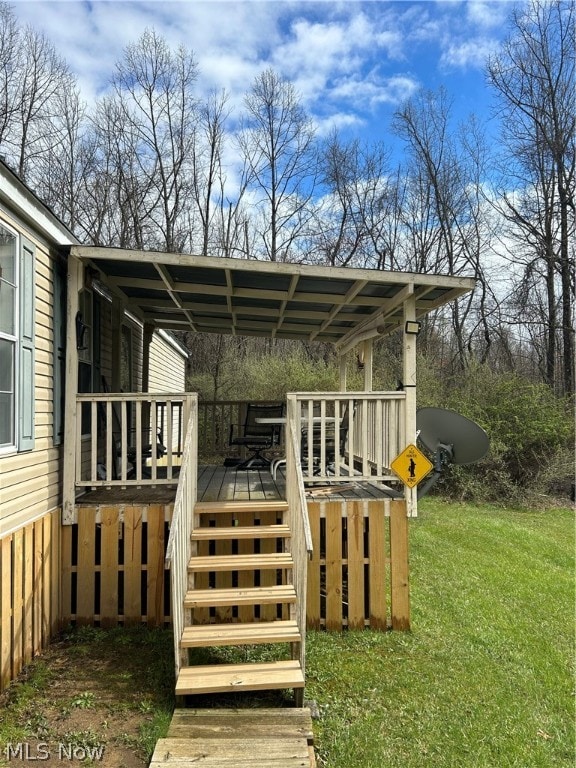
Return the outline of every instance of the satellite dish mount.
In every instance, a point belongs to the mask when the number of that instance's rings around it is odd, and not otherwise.
[[[489,449],[489,439],[485,431],[476,423],[454,411],[437,408],[422,408],[417,411],[417,423],[418,439],[426,449],[434,455],[434,470],[425,483],[418,488],[418,498],[422,498],[433,486],[442,474],[447,466],[451,464],[469,464],[477,462],[485,456]]]

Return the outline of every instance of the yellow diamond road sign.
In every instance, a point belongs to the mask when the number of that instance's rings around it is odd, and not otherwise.
[[[392,461],[391,468],[396,474],[408,487],[412,488],[418,484],[433,469],[433,465],[425,455],[414,445],[410,444]]]

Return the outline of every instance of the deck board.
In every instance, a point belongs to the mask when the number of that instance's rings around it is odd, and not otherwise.
[[[238,470],[234,467],[227,467],[220,465],[200,465],[198,471],[198,501],[228,501],[232,500],[245,501],[285,499],[285,481],[283,473],[279,471],[275,481],[268,469]],[[171,504],[176,498],[176,485],[172,486],[153,486],[122,488],[99,488],[88,492],[77,499],[77,505],[124,504]],[[322,485],[320,489],[309,489],[308,498],[315,499],[315,492],[320,500],[391,498],[390,494],[373,484],[365,483],[343,482],[340,486],[336,485],[332,486]]]

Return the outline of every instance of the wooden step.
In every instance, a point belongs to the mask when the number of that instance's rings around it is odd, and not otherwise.
[[[185,627],[180,640],[180,647],[185,648],[242,645],[291,642],[300,642],[301,636],[296,622],[292,620],[278,620],[270,622],[262,622],[196,625]]]
[[[245,690],[262,690],[303,688],[305,683],[303,674],[298,660],[283,660],[273,662],[183,667],[178,675],[175,691],[176,695],[189,695],[227,692]]]
[[[293,561],[290,553],[284,552],[282,553],[256,554],[242,555],[196,556],[191,558],[188,565],[188,571],[193,572],[235,571],[254,570],[288,569],[293,567]]]
[[[234,739],[195,739],[177,738],[159,739],[149,768],[179,768],[198,765],[207,766],[211,768],[242,768],[256,765],[260,768],[308,768],[311,764],[307,739],[295,737],[277,740],[268,738],[246,740],[240,736]]]
[[[264,526],[240,526],[196,528],[193,532],[191,536],[192,541],[220,540],[239,539],[258,539],[289,538],[291,534],[289,526],[280,524]]]
[[[282,708],[264,707],[230,709],[216,708],[192,709],[194,708],[175,708],[166,737],[171,738],[236,738],[240,735],[244,738],[261,738],[268,737],[276,739],[297,736],[306,738],[309,744],[313,743],[313,734],[311,713],[309,708],[286,707]]]
[[[194,509],[195,513],[202,515],[204,514],[223,513],[256,512],[284,512],[288,510],[288,505],[286,501],[280,500],[257,500],[253,501],[247,500],[241,501],[198,502],[196,502]]]
[[[293,585],[276,585],[278,586],[244,588],[214,589],[200,589],[190,590],[186,593],[184,604],[185,608],[251,605],[280,604],[296,603],[296,594]]]
[[[195,709],[175,709],[166,737],[158,741],[149,768],[183,768],[187,765],[205,765],[214,768],[240,768],[257,764],[259,768],[312,768],[316,765],[313,744],[313,734],[311,714],[309,708],[289,707],[276,708],[253,707],[220,709],[213,708]]]

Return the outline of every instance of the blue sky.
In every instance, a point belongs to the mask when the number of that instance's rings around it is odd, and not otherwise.
[[[388,1],[334,0],[294,2],[287,0],[161,0],[142,2],[127,0],[11,0],[17,19],[47,34],[77,76],[84,97],[89,103],[106,90],[108,80],[127,43],[136,41],[146,28],[154,28],[173,46],[183,44],[194,51],[199,67],[199,90],[227,89],[232,107],[239,107],[255,76],[269,66],[293,82],[322,136],[335,126],[353,136],[390,143],[390,118],[401,102],[422,88],[434,89],[444,85],[454,100],[455,115],[463,119],[473,110],[484,120],[489,116],[490,97],[482,71],[487,55],[496,50],[506,33],[506,20],[514,4],[508,0],[452,0]]]

